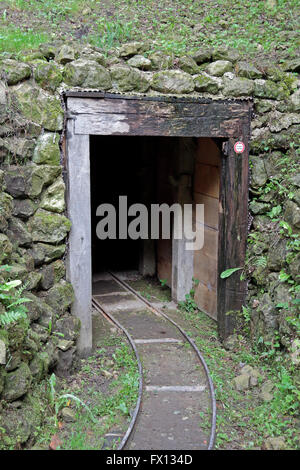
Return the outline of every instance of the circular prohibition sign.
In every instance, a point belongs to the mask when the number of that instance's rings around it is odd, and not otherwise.
[[[244,152],[245,148],[245,144],[241,141],[237,141],[234,145],[234,149],[235,153],[240,154]]]

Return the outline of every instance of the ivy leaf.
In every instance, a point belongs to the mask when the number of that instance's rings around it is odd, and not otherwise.
[[[226,270],[221,273],[220,277],[223,279],[230,277],[233,273],[244,268],[240,267],[237,267],[239,268],[231,268]]]

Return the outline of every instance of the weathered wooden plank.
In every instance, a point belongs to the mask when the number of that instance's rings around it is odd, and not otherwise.
[[[68,217],[70,218],[72,225],[69,237],[69,242],[67,264],[67,278],[72,284],[74,288],[75,300],[72,306],[72,314],[80,319],[81,323],[81,330],[77,345],[78,351],[81,355],[86,355],[92,350],[92,322],[91,307],[92,285],[91,262],[91,232],[90,209],[90,173],[89,150],[89,135],[75,135],[73,129],[73,121],[68,121],[67,128],[67,167],[68,183],[67,199]]]
[[[220,273],[227,269],[244,266],[245,259],[247,232],[248,204],[248,144],[247,140],[240,136],[239,140],[244,140],[246,148],[242,155],[235,154],[233,147],[235,142],[234,138],[228,141],[228,156],[222,157],[221,178],[221,185],[220,204],[221,208],[219,220],[219,245],[218,268],[218,322],[219,332],[222,338],[225,338],[233,332],[236,322],[236,315],[240,310],[245,298],[246,290],[246,285],[245,281],[240,280],[241,271],[236,272],[226,279],[220,279]]]
[[[127,99],[120,97],[118,99],[104,98],[100,99],[86,98],[77,99],[79,98],[70,97],[67,101],[68,114],[130,114],[149,115],[153,117],[165,116],[182,117],[204,117],[208,118],[217,116],[221,119],[226,119],[243,118],[248,117],[248,105],[234,102],[212,101],[210,103],[192,102],[186,102],[179,99],[172,102],[164,101],[145,100],[144,98],[134,99]]]
[[[75,134],[110,135],[125,135],[148,136],[199,137],[205,137],[213,135],[216,137],[228,137],[240,135],[241,119],[225,119],[215,115],[210,117],[186,117],[182,118],[176,117],[156,117],[145,115],[121,114],[81,114],[75,117]]]

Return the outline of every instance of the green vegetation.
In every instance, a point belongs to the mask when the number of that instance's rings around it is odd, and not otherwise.
[[[185,311],[180,314],[169,312],[167,313],[184,327],[189,329],[199,349],[203,354],[209,368],[216,391],[217,407],[217,432],[216,449],[247,449],[260,448],[268,437],[284,436],[289,448],[298,448],[299,434],[297,437],[297,421],[299,414],[299,382],[295,373],[295,368],[288,363],[284,355],[274,345],[271,354],[262,354],[261,344],[256,344],[253,350],[242,334],[238,335],[236,346],[230,351],[226,351],[218,339],[216,324],[203,313],[198,311],[193,313]],[[273,399],[265,402],[260,398],[258,386],[242,392],[236,391],[231,380],[239,374],[240,364],[247,364],[260,370],[264,380],[269,380],[274,384]],[[208,429],[210,424],[206,419],[202,425]]]
[[[224,44],[238,49],[243,53],[249,56],[267,55],[271,58],[280,57],[284,49],[290,55],[296,54],[299,38],[297,32],[297,0],[246,0],[242,2],[234,2],[230,0],[166,0],[162,2],[155,0],[117,0],[113,2],[108,0],[99,1],[75,0],[44,0],[37,2],[33,0],[6,0],[1,2],[0,13],[1,42],[0,49],[8,51],[19,51],[25,48],[30,49],[45,41],[47,35],[44,31],[49,31],[48,37],[65,40],[78,39],[92,43],[106,50],[119,45],[123,40],[145,40],[155,41],[153,48],[184,55],[187,50],[195,50],[200,46],[219,46]]]
[[[49,396],[50,406],[49,415],[39,433],[36,447],[43,448],[48,446],[54,436],[58,449],[69,450],[93,450],[107,448],[115,448],[118,444],[120,437],[111,443],[105,441],[105,435],[109,432],[115,430],[125,432],[131,418],[131,413],[135,406],[138,394],[139,378],[138,370],[136,361],[129,346],[118,337],[110,335],[94,352],[92,356],[82,360],[73,377],[67,381],[61,379],[57,380],[54,374],[49,379]],[[65,409],[70,410],[72,418],[71,422],[65,422],[63,413]]]
[[[17,321],[22,318],[27,318],[26,314],[27,310],[24,303],[32,301],[26,297],[22,297],[22,293],[26,287],[26,285],[21,286],[22,282],[19,280],[11,280],[4,282],[0,283],[0,307],[3,306],[0,310],[0,327],[3,327]],[[12,267],[5,265],[0,267],[0,271],[5,271],[9,272]],[[19,289],[15,289],[20,285]]]

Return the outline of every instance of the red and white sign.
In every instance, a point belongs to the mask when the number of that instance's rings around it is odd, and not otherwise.
[[[239,141],[235,143],[234,148],[235,153],[236,153],[240,154],[244,152],[245,148],[245,144],[241,141]]]

